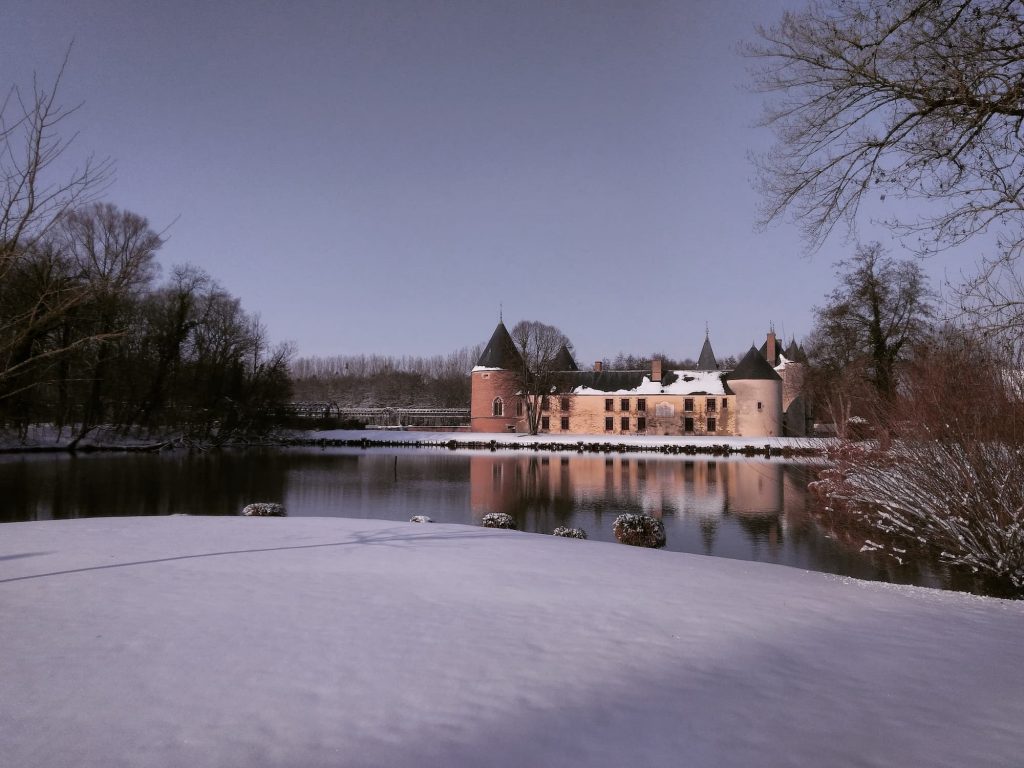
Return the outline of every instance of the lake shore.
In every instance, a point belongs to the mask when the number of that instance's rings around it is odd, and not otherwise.
[[[364,429],[360,430],[286,431],[264,438],[226,443],[222,447],[243,447],[247,445],[354,447],[405,447],[485,450],[615,453],[653,453],[691,455],[799,458],[822,456],[832,441],[828,438],[699,436],[620,435],[612,439],[602,435],[502,434],[401,430]],[[0,453],[119,452],[156,451],[190,447],[206,449],[212,446],[184,441],[178,435],[126,437],[113,430],[98,429],[77,443],[68,434],[60,435],[52,426],[33,427],[26,441],[8,433],[0,435]]]
[[[13,765],[121,766],[236,765],[256,766],[597,766],[648,765],[735,766],[1017,766],[1024,747],[1023,651],[1024,603],[859,581],[777,566],[465,526],[327,518],[109,518],[6,524],[0,544],[0,609],[15,620],[2,622],[0,732]]]

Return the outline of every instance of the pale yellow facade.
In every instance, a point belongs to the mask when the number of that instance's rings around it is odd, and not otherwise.
[[[638,434],[661,435],[696,435],[719,436],[736,434],[736,399],[734,395],[676,395],[660,394],[639,396],[634,394],[570,394],[548,397],[547,408],[542,410],[541,432],[555,434],[589,434],[623,435]]]

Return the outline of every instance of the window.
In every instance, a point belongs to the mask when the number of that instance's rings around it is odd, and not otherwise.
[[[541,400],[541,407],[542,411],[547,412],[550,408],[550,404],[548,396],[544,396]]]
[[[605,411],[608,412],[613,411],[614,407],[614,401],[611,397],[605,400]]]
[[[706,409],[709,412],[716,412],[716,407],[717,401],[712,398],[707,398]]]
[[[684,420],[684,431],[689,433],[694,431],[694,420],[690,417],[686,417]]]
[[[761,401],[758,401],[757,404],[757,410],[760,411],[761,411],[763,406]]]
[[[640,398],[637,402],[637,410],[640,412],[646,412],[646,399]]]
[[[716,432],[716,418],[707,418],[707,432]]]
[[[561,417],[560,422],[560,427],[562,431],[569,431],[569,417]]]
[[[541,429],[547,432],[550,428],[550,418],[547,416],[543,416],[541,420]]]
[[[637,432],[646,432],[646,417],[638,417],[637,422]]]
[[[630,400],[627,398],[622,398],[620,401],[620,411],[630,411]]]
[[[499,417],[503,416],[503,402],[501,398],[495,398],[492,404],[492,416]]]
[[[694,409],[694,400],[691,398],[686,398],[684,402],[684,410],[691,413]]]
[[[625,417],[622,417],[620,421],[620,428],[622,432],[628,432],[630,423],[629,416]]]
[[[728,400],[725,398],[723,398],[721,403],[721,407],[723,411],[727,410],[728,406]]]
[[[567,397],[560,397],[560,408],[563,412],[569,410],[570,406],[570,399]]]
[[[524,409],[522,400],[517,400],[516,405],[516,416],[519,417],[523,416],[523,409]]]
[[[614,421],[612,417],[607,417],[605,420],[605,431],[613,431],[613,425]]]

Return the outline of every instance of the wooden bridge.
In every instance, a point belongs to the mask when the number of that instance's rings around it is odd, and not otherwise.
[[[470,408],[368,407],[345,407],[333,402],[294,402],[289,405],[289,411],[295,415],[310,418],[330,418],[351,419],[362,422],[368,425],[386,427],[464,427],[470,424]]]

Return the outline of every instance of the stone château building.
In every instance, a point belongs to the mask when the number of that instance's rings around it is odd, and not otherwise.
[[[772,330],[760,350],[753,346],[732,371],[720,370],[707,334],[695,370],[662,370],[661,360],[652,360],[649,369],[632,371],[604,370],[600,361],[589,371],[580,371],[567,348],[562,347],[555,361],[559,384],[543,402],[539,432],[556,434],[756,436],[807,435],[807,413],[803,388],[806,359],[794,340],[784,353]],[[503,322],[499,322],[471,374],[471,430],[475,432],[524,432],[528,430],[525,400],[522,394],[523,360]]]

